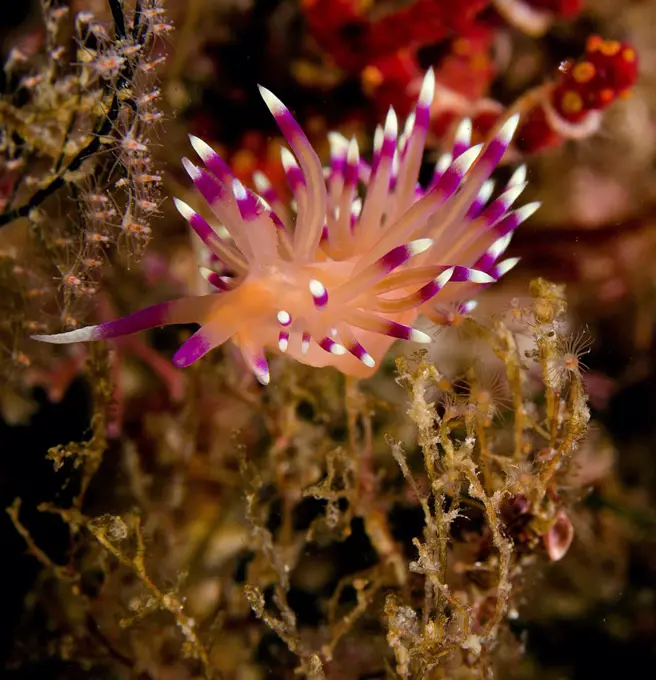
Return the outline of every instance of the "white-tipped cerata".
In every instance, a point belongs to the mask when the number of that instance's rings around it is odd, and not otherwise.
[[[375,367],[376,363],[372,356],[367,353],[365,353],[361,356],[361,360],[363,364],[369,368],[371,368]]]
[[[283,103],[269,90],[263,86],[259,85],[258,86],[259,91],[267,107],[274,116],[280,116],[288,110]]]
[[[94,339],[93,335],[95,327],[91,326],[57,334],[33,335],[32,334],[31,339],[52,344],[66,344],[80,342],[86,342]]]
[[[408,243],[407,247],[410,253],[414,256],[422,253],[429,249],[433,244],[433,240],[428,238],[424,238],[422,239],[417,239]]]
[[[396,139],[398,132],[398,120],[394,109],[390,106],[386,119],[384,129],[384,136],[389,139]]]
[[[435,173],[438,175],[442,175],[450,166],[452,162],[453,158],[451,153],[443,153],[438,159],[435,165]]]
[[[533,215],[541,206],[541,202],[537,201],[525,205],[517,209],[515,213],[518,219],[523,222]]]
[[[292,320],[291,316],[288,312],[284,310],[280,310],[277,314],[277,320],[282,326],[286,326],[290,325]]]
[[[424,344],[428,344],[432,343],[433,339],[429,335],[422,331],[415,329],[411,329],[408,339],[411,341]]]
[[[505,145],[509,145],[517,129],[520,119],[520,114],[516,113],[507,120],[500,129],[495,137]]]
[[[428,107],[432,104],[435,93],[435,77],[433,69],[429,68],[424,77],[418,100],[418,105]]]
[[[461,144],[467,146],[471,143],[472,129],[472,122],[470,118],[464,118],[459,124],[456,130],[454,141],[455,144]]]
[[[190,206],[181,200],[177,198],[173,198],[174,205],[180,214],[185,220],[189,221],[195,212]]]
[[[192,180],[198,179],[201,175],[199,168],[195,165],[187,158],[183,158],[181,162],[186,171]]]
[[[253,181],[258,192],[265,192],[271,188],[271,183],[267,177],[263,172],[257,170],[253,172]]]
[[[283,146],[280,150],[281,160],[283,167],[286,172],[293,170],[298,170],[299,168],[298,164],[293,154],[288,148]]]
[[[195,136],[190,134],[189,137],[190,142],[193,148],[201,159],[206,162],[212,157],[216,155],[216,152],[205,142],[201,139]]]
[[[520,185],[525,183],[527,178],[527,169],[525,164],[522,164],[516,169],[508,182],[509,187],[516,185]]]
[[[516,257],[512,258],[509,258],[499,263],[494,269],[494,273],[499,277],[503,276],[515,267],[519,262],[521,258]]]
[[[359,149],[357,141],[354,136],[348,143],[347,156],[347,160],[349,164],[354,166],[358,164],[360,159]]]
[[[483,146],[481,143],[468,149],[464,152],[452,163],[451,167],[458,170],[463,176],[469,170],[478,157]]]

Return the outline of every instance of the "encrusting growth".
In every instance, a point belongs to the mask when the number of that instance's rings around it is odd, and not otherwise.
[[[114,321],[55,335],[34,335],[35,339],[56,344],[111,338],[163,325],[197,323],[201,326],[173,356],[178,367],[188,366],[230,338],[239,347],[246,362],[261,383],[270,382],[265,350],[275,349],[311,366],[333,365],[345,374],[360,377],[370,375],[396,337],[428,344],[432,337],[412,327],[420,313],[439,323],[435,305],[466,299],[481,285],[491,284],[517,263],[515,258],[499,262],[515,229],[539,207],[535,202],[513,211],[511,207],[525,186],[525,169],[519,168],[499,197],[489,203],[492,187],[489,177],[502,158],[518,124],[518,115],[510,117],[486,146],[471,146],[471,122],[461,123],[452,152],[442,158],[425,190],[418,183],[435,84],[433,71],[427,71],[415,109],[399,136],[396,114],[390,110],[383,128],[377,128],[371,166],[360,158],[357,142],[332,133],[330,166],[326,170],[290,111],[269,91],[261,87],[260,92],[292,150],[282,149],[282,163],[296,206],[296,219],[262,174],[254,178],[259,195],[244,186],[209,146],[195,136],[190,139],[205,168],[183,159],[184,168],[231,237],[225,239],[193,209],[176,198],[175,205],[213,255],[217,270],[201,269],[215,292],[154,305]]]

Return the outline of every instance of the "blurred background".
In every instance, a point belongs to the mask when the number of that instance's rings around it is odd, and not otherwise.
[[[140,3],[99,0],[36,1],[4,5],[0,19],[0,320],[0,504],[13,510],[0,518],[3,594],[2,677],[75,678],[204,678],[184,616],[222,630],[209,655],[217,673],[236,678],[294,677],[294,656],[280,636],[255,619],[241,593],[259,553],[246,529],[242,454],[257,462],[264,454],[278,461],[257,492],[271,512],[263,525],[274,534],[286,520],[284,488],[302,489],[316,483],[327,451],[348,439],[341,381],[330,373],[296,367],[268,397],[253,381],[228,347],[183,375],[169,361],[185,330],[164,328],[102,349],[42,346],[29,340],[30,333],[77,327],[199,289],[194,245],[169,196],[196,201],[179,160],[190,153],[188,133],[206,139],[250,187],[257,170],[286,193],[280,157],[281,137],[256,88],[259,83],[273,90],[291,110],[324,160],[329,158],[328,131],[356,137],[365,155],[371,154],[374,130],[391,105],[403,118],[412,110],[425,69],[434,67],[438,84],[425,160],[426,179],[464,117],[472,118],[475,138],[483,140],[509,110],[523,114],[518,134],[497,179],[503,183],[520,162],[527,163],[530,199],[542,200],[542,208],[515,236],[508,252],[522,262],[481,298],[476,314],[491,318],[525,301],[535,276],[567,285],[567,329],[585,329],[589,342],[584,380],[593,419],[578,462],[584,478],[571,516],[575,539],[564,559],[533,571],[521,583],[508,631],[522,651],[498,660],[497,677],[596,678],[648,669],[656,662],[656,72],[655,54],[656,2],[647,0],[150,0]],[[288,598],[310,641],[326,595],[344,578],[376,565],[376,548],[356,516],[345,540],[305,555]],[[84,536],[84,521],[72,511],[105,520],[102,536],[132,533],[139,516],[156,593],[133,571],[118,572],[110,554]],[[327,666],[327,678],[395,677],[379,641],[366,647],[357,641],[377,631],[371,622],[339,647],[342,664]],[[383,413],[375,431],[375,458],[388,458],[384,434],[408,437],[399,406],[403,401],[391,362],[365,389]],[[435,360],[458,373],[471,354],[457,333],[438,337]],[[290,531],[305,531],[317,517],[316,499],[297,497]],[[416,507],[396,513],[398,542],[417,527]],[[170,592],[184,594],[163,613],[146,600]],[[290,452],[280,414],[293,421],[297,448]],[[425,677],[479,677],[453,670]],[[139,120],[130,119],[129,100],[139,102]],[[395,464],[379,462],[384,477]],[[135,157],[127,143],[144,146]],[[141,186],[136,202],[128,188]]]

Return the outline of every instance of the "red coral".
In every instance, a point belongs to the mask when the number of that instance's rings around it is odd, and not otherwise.
[[[431,130],[440,138],[454,120],[461,117],[463,106],[468,109],[470,105],[483,99],[495,74],[490,54],[494,36],[493,30],[485,24],[476,24],[450,42],[448,53],[437,62],[433,64],[438,90],[453,92],[463,105],[455,106],[445,101],[445,97],[438,95],[432,115]],[[391,106],[401,115],[407,115],[411,109],[425,70],[420,65],[416,52],[407,49],[403,49],[371,63],[362,70],[361,77],[364,91],[374,99],[380,115]]]
[[[374,20],[366,14],[370,3],[354,0],[305,0],[303,7],[312,34],[333,63],[350,74],[359,74],[365,91],[375,102],[379,115],[391,106],[403,116],[409,113],[431,53],[438,88],[437,97],[431,110],[431,131],[436,138],[447,143],[457,124],[464,117],[472,118],[475,136],[481,140],[491,133],[504,114],[503,107],[487,97],[495,74],[492,47],[503,20],[534,35],[542,34],[555,18],[572,18],[582,10],[582,0],[466,0],[456,3],[419,0]],[[557,145],[565,139],[580,139],[595,133],[601,121],[600,112],[619,97],[628,95],[637,78],[637,54],[629,44],[594,36],[589,39],[583,58],[563,63],[556,81],[546,83],[522,98],[511,108],[523,114],[515,148],[524,153],[532,153]]]
[[[547,11],[562,18],[573,18],[581,12],[583,5],[583,0],[523,0],[529,5],[535,9]]]
[[[331,60],[341,68],[348,71],[358,71],[367,63],[368,57],[365,50],[366,38],[371,23],[357,8],[357,3],[352,0],[302,0],[301,5],[310,31],[322,50],[328,54]]]
[[[529,111],[522,120],[520,124],[515,142],[516,147],[523,153],[533,153],[543,149],[558,145],[562,139],[562,136],[556,132],[549,122],[544,107],[540,104],[529,110]]]
[[[417,0],[416,2],[384,17],[369,25],[367,46],[374,60],[379,56],[403,48],[412,48],[441,41],[447,38],[467,32],[478,15],[489,4],[489,0],[461,0],[457,2],[440,2],[436,0]]]
[[[604,40],[598,36],[593,36],[588,39],[585,56],[576,63],[566,65],[562,72],[563,74],[553,93],[551,102],[558,115],[570,122],[577,122],[584,118],[590,111],[603,109],[620,96],[628,94],[637,79],[637,54],[629,44],[611,40]]]
[[[599,113],[618,98],[628,96],[638,77],[638,61],[636,52],[629,44],[611,40],[604,40],[598,36],[591,36],[588,41],[584,56],[576,62],[567,62],[560,68],[560,75],[555,84],[545,85],[541,97],[531,97],[534,101],[523,118],[517,137],[517,146],[521,151],[532,153],[554,145],[567,138],[582,138],[596,131],[600,121]]]
[[[362,86],[365,92],[374,99],[379,115],[391,106],[402,116],[406,116],[410,111],[413,104],[412,91],[414,83],[420,83],[423,75],[415,56],[408,50],[400,50],[368,65],[361,73]]]
[[[355,0],[303,0],[302,6],[310,31],[320,46],[338,66],[348,72],[356,73],[370,64],[389,57],[402,49],[414,50],[420,46],[438,42],[466,31],[480,12],[489,4],[490,0],[462,0],[452,3],[440,2],[436,0],[419,0],[408,6],[387,14],[378,20],[370,20],[361,9],[362,3]]]

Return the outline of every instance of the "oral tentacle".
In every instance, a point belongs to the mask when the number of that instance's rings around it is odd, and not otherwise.
[[[171,301],[156,304],[115,320],[62,333],[43,335],[32,335],[33,339],[53,344],[64,344],[111,339],[162,326],[192,323],[202,323],[210,311],[216,304],[216,295],[186,297]]]

